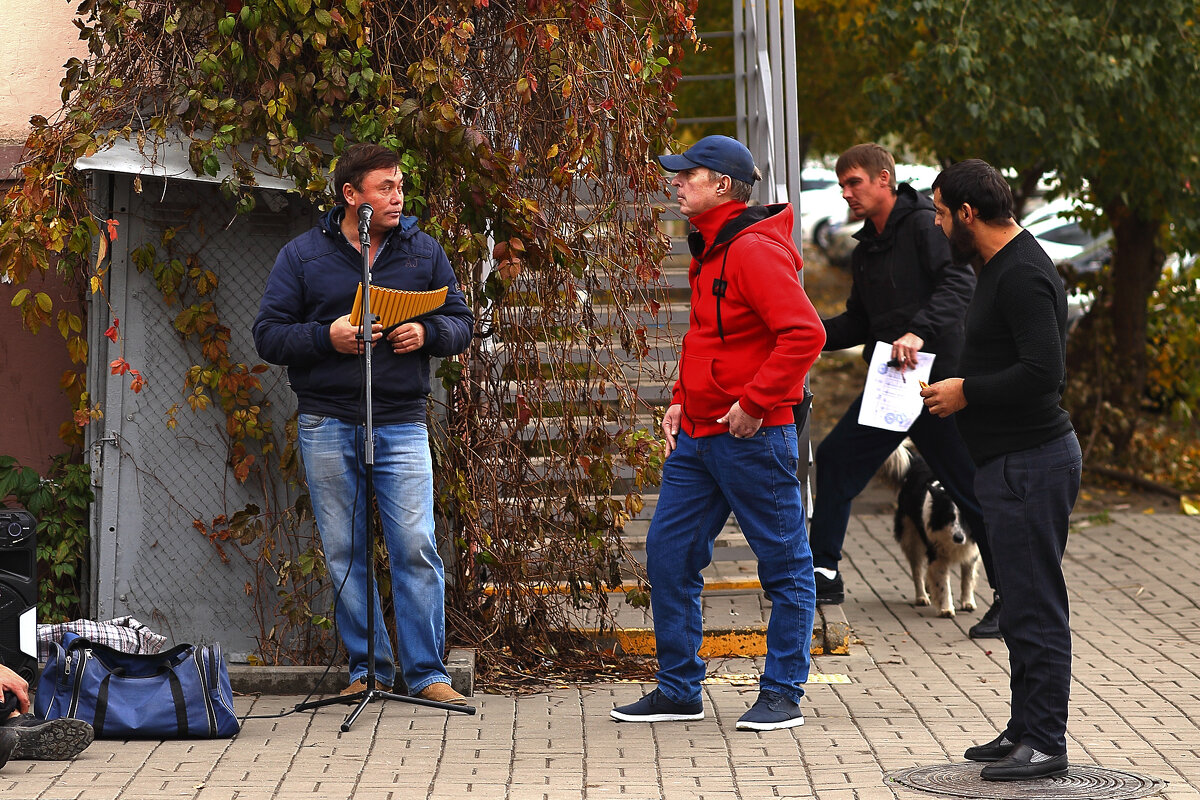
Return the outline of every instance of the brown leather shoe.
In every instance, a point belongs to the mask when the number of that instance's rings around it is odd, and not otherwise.
[[[340,692],[340,696],[346,696],[361,692],[365,692],[367,687],[364,679],[357,679]],[[392,686],[384,684],[380,681],[376,681],[376,689],[384,691],[390,691]]]
[[[465,705],[467,701],[465,697],[453,689],[450,684],[442,682],[436,682],[429,685],[419,692],[416,696],[422,699],[439,702]]]

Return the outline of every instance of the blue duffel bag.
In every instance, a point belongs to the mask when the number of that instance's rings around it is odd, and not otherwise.
[[[68,716],[92,724],[97,739],[229,738],[237,734],[241,726],[234,709],[227,665],[217,644],[199,647],[185,643],[158,654],[129,654],[69,633],[60,644],[54,644],[38,682],[35,703],[36,716],[49,720]]]

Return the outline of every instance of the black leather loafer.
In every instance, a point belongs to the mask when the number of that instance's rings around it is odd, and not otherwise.
[[[1066,753],[1054,756],[1047,756],[1024,744],[1017,744],[1006,757],[981,769],[980,777],[987,781],[1020,781],[1059,776],[1066,774],[1068,767],[1068,758]]]
[[[966,759],[977,762],[996,762],[1008,755],[1017,744],[1009,740],[1003,733],[990,742],[968,748],[963,755]]]

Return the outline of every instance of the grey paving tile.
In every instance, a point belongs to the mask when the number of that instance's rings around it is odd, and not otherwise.
[[[543,800],[617,798],[744,800],[773,797],[813,800],[913,800],[924,795],[885,787],[883,773],[910,766],[959,762],[965,747],[989,739],[1008,717],[1007,654],[1002,641],[971,641],[965,633],[979,612],[943,620],[909,604],[911,588],[886,517],[854,517],[846,548],[847,599],[843,609],[858,641],[849,655],[815,658],[813,672],[846,674],[849,684],[815,683],[806,687],[804,727],[760,734],[733,730],[736,719],[755,699],[757,687],[714,683],[705,686],[706,719],[696,723],[616,724],[607,711],[649,691],[650,685],[618,684],[563,688],[519,697],[479,695],[476,717],[449,715],[409,704],[386,702],[367,707],[349,733],[338,729],[349,708],[338,706],[276,719],[251,719],[235,741],[97,742],[73,762],[9,762],[0,773],[0,796],[44,800],[167,800],[290,800],[294,798]],[[1071,596],[1075,665],[1068,747],[1075,762],[1130,770],[1170,781],[1163,799],[1200,799],[1200,624],[1200,519],[1117,513],[1109,523],[1072,532],[1066,565]],[[706,601],[707,618],[761,623],[769,617],[770,607],[752,592],[716,593]],[[290,710],[300,697],[238,697],[239,713],[270,714]],[[710,665],[712,671],[757,673],[764,659],[730,659]],[[713,576],[753,574],[753,562],[721,561],[712,567]],[[726,534],[728,555],[744,544],[734,527]]]

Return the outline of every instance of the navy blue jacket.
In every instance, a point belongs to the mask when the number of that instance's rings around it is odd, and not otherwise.
[[[298,411],[360,424],[365,419],[360,356],[337,353],[330,340],[330,324],[350,312],[361,277],[361,255],[340,231],[345,207],[337,206],[322,217],[319,225],[288,243],[280,252],[269,277],[252,331],[258,354],[269,363],[287,365],[290,385],[298,397]],[[380,247],[371,270],[371,284],[388,288],[421,291],[449,286],[445,305],[418,320],[426,327],[426,343],[419,351],[398,355],[385,342],[372,349],[373,423],[425,422],[427,399],[430,389],[429,357],[446,357],[463,353],[470,343],[474,321],[443,248],[431,237],[418,229],[415,218],[405,216]]]

